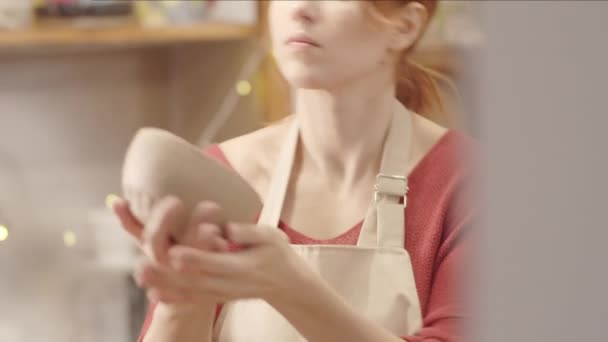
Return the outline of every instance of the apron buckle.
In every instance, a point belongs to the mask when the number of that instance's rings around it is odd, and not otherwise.
[[[377,203],[379,195],[390,196],[399,197],[397,198],[405,197],[409,189],[407,177],[399,175],[388,175],[380,173],[376,177],[376,183],[374,187],[375,191],[374,195],[374,199]]]

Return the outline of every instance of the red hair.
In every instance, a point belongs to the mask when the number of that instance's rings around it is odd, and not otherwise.
[[[400,102],[409,109],[417,113],[427,116],[443,112],[444,108],[440,89],[435,79],[442,79],[447,80],[444,76],[411,60],[411,52],[417,44],[415,44],[401,52],[397,59],[396,70],[396,95]],[[367,5],[366,9],[373,20],[384,22],[389,22],[397,20],[394,15],[402,8],[415,1],[424,6],[428,15],[426,24],[431,20],[436,12],[439,4],[439,0],[386,0],[380,1],[370,0],[366,0]],[[421,36],[426,29],[426,25],[422,31]]]

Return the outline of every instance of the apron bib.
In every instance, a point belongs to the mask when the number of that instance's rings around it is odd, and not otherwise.
[[[377,176],[374,195],[366,215],[357,244],[353,246],[331,245],[291,245],[295,252],[357,311],[398,336],[413,335],[422,328],[421,311],[410,257],[404,248],[405,236],[405,210],[408,187],[407,180],[412,131],[411,114],[407,112],[394,114],[385,142],[380,172]],[[306,340],[281,314],[263,300],[249,299],[225,303],[214,331],[214,340],[221,342],[302,342]],[[290,177],[299,137],[298,118],[294,118],[286,143],[281,151],[266,200],[258,224],[277,228]]]

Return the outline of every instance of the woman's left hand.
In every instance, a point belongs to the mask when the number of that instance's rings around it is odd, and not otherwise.
[[[214,298],[219,303],[237,299],[260,298],[270,303],[288,298],[302,290],[304,282],[312,273],[306,264],[290,247],[286,236],[280,229],[251,225],[230,223],[225,226],[225,236],[229,242],[240,246],[237,250],[222,253],[201,250],[190,247],[178,245],[171,247],[169,251],[169,269],[150,261],[146,261],[140,264],[136,271],[135,278],[141,287],[148,289],[148,293],[153,293],[156,300],[171,302],[188,302],[195,303],[200,299]]]

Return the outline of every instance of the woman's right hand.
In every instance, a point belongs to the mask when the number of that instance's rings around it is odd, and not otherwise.
[[[167,196],[155,203],[152,208],[145,224],[138,221],[131,211],[127,200],[118,197],[112,204],[112,209],[119,219],[124,230],[130,234],[148,257],[162,265],[167,265],[167,257],[168,249],[173,245],[178,244],[209,251],[223,252],[228,250],[228,244],[221,231],[217,228],[219,222],[213,222],[219,215],[220,208],[212,202],[200,202],[191,213],[186,213],[182,201],[172,196]]]
[[[168,264],[168,249],[175,244],[183,245],[203,250],[219,252],[225,252],[229,250],[229,244],[214,222],[219,216],[219,207],[213,203],[205,202],[199,203],[190,214],[185,212],[182,202],[175,197],[167,196],[154,204],[145,225],[138,221],[129,208],[129,203],[124,199],[119,198],[112,203],[112,208],[119,219],[123,228],[134,238],[147,257],[163,267],[151,270],[140,265],[136,266],[135,275],[136,280],[145,278],[164,278],[171,277],[175,271]],[[150,300],[154,302],[160,301],[169,304],[180,299],[181,294],[177,292],[171,293],[165,292],[161,298],[158,291],[149,290],[147,294]]]

